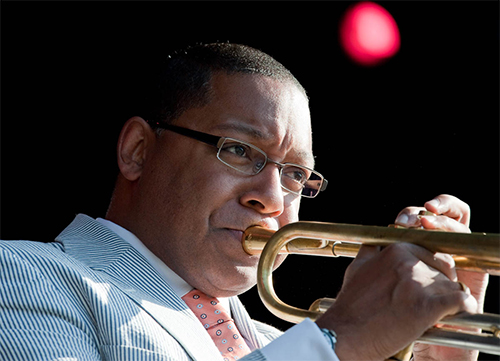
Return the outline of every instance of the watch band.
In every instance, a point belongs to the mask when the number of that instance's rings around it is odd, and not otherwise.
[[[325,338],[333,350],[335,350],[335,348],[337,341],[337,336],[335,332],[326,328],[320,328]]]

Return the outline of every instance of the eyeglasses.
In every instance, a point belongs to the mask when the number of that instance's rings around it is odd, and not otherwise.
[[[148,122],[152,129],[159,128],[169,130],[174,132],[208,144],[217,148],[217,157],[222,163],[235,170],[248,175],[255,175],[261,172],[268,163],[275,164],[279,169],[280,178],[282,187],[289,192],[309,198],[313,198],[317,196],[319,192],[326,189],[328,182],[321,174],[307,167],[291,163],[279,163],[268,158],[265,152],[251,144],[235,139],[227,137],[221,137],[169,124],[154,122]]]

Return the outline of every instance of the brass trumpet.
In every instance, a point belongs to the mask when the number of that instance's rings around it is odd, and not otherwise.
[[[400,242],[407,242],[421,246],[433,252],[441,252],[453,255],[457,268],[489,273],[493,275],[500,275],[500,235],[480,233],[452,233],[437,231],[425,231],[413,229],[312,222],[297,222],[285,226],[276,232],[256,226],[248,228],[243,235],[243,247],[248,254],[261,254],[258,269],[258,292],[265,306],[277,317],[296,324],[306,318],[316,320],[333,303],[335,299],[321,299],[314,302],[308,311],[286,304],[277,297],[273,287],[272,273],[275,260],[279,253],[336,257],[340,256],[355,257],[361,245],[385,246]],[[476,334],[452,331],[435,327],[425,332],[417,341],[425,343],[476,350],[486,353],[500,355],[500,316],[495,314],[472,314],[462,313],[440,320],[439,324],[473,328],[479,328],[490,333]]]

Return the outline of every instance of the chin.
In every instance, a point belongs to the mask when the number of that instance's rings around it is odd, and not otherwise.
[[[236,267],[230,272],[217,273],[209,282],[210,292],[207,289],[206,293],[211,294],[215,297],[228,297],[240,295],[256,285],[257,279],[257,267]]]

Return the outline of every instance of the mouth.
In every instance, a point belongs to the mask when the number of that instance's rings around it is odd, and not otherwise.
[[[227,228],[223,228],[225,235],[223,238],[225,241],[221,247],[223,247],[223,251],[232,261],[235,265],[247,267],[256,267],[259,260],[259,256],[250,254],[246,251],[243,245],[243,241],[244,231],[239,229]]]
[[[250,227],[245,230],[226,228],[226,230],[230,233],[232,238],[236,240],[242,248],[245,253],[249,256],[260,256],[262,250],[269,239],[275,231],[269,229],[264,227]],[[247,231],[250,229],[252,229],[248,235]]]
[[[241,244],[242,243],[243,233],[244,233],[242,230],[226,228],[226,229],[237,242]]]

